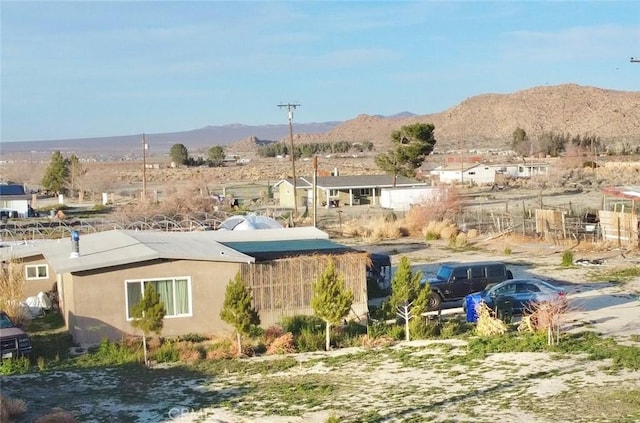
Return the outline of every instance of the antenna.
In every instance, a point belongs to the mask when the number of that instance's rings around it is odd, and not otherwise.
[[[290,153],[292,161],[293,188],[293,216],[297,218],[297,186],[295,166],[295,155],[293,133],[293,128],[292,124],[294,115],[294,110],[301,105],[299,104],[286,103],[288,104],[278,104],[278,107],[283,108],[287,108],[288,112],[289,131],[290,135],[291,151]]]

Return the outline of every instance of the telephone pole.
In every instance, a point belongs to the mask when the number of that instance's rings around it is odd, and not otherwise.
[[[288,116],[291,150],[290,154],[292,161],[293,187],[293,201],[294,207],[293,216],[297,218],[297,186],[295,166],[295,155],[293,133],[293,128],[292,123],[295,109],[301,105],[299,104],[286,103],[288,104],[279,104],[278,107],[288,109]]]
[[[145,134],[143,132],[142,137],[143,161],[143,179],[142,196],[142,200],[146,202],[146,155],[148,147],[146,140]]]

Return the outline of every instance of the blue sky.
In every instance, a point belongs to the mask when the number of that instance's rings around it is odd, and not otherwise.
[[[405,111],[423,115],[443,111],[470,97],[486,93],[509,93],[537,86],[570,83],[632,92],[640,90],[640,64],[630,63],[630,56],[640,57],[640,1],[584,1],[562,2],[533,1],[455,2],[287,1],[231,2],[209,1],[95,1],[41,2],[1,0],[1,141],[60,139],[169,132],[236,123],[254,125],[287,123],[287,112],[277,107],[279,103],[299,103],[293,122],[347,121],[361,114],[389,115]]]

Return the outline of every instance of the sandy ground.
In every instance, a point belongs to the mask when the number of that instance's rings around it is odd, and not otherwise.
[[[545,353],[494,353],[478,363],[454,363],[451,356],[465,354],[465,342],[460,340],[403,342],[386,349],[347,348],[326,352],[291,354],[300,364],[280,372],[264,374],[195,375],[178,378],[158,375],[141,385],[116,369],[99,369],[79,372],[57,371],[50,375],[15,376],[2,379],[2,391],[42,408],[55,405],[74,411],[82,422],[116,421],[154,422],[283,423],[323,423],[333,416],[344,422],[469,422],[515,421],[549,423],[553,422],[640,421],[640,407],[625,409],[614,415],[589,408],[590,397],[640,391],[640,371],[607,371],[608,360],[583,360],[577,356],[561,356]],[[640,346],[640,278],[621,284],[608,281],[615,270],[639,265],[640,256],[627,251],[589,248],[574,249],[575,259],[603,259],[602,265],[565,267],[560,266],[565,247],[534,242],[518,243],[513,238],[479,242],[474,249],[453,253],[444,242],[426,243],[419,240],[405,239],[357,247],[391,254],[393,264],[408,255],[417,270],[432,274],[441,261],[462,261],[500,260],[506,262],[516,277],[538,277],[562,285],[568,290],[571,307],[564,324],[565,331],[592,330],[630,345]],[[335,390],[318,405],[295,389],[307,380],[330,385]],[[291,394],[282,396],[283,387],[273,393],[270,387],[290,383]],[[446,313],[463,313],[457,304],[448,304]],[[281,356],[262,356],[247,360],[279,360]],[[504,245],[511,245],[512,253],[504,256]],[[127,385],[145,393],[127,392]],[[357,358],[342,361],[346,355]],[[235,397],[244,388],[249,391]]]

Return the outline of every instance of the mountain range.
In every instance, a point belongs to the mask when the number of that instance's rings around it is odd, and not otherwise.
[[[517,128],[523,128],[529,137],[535,137],[545,132],[598,136],[606,146],[620,145],[634,148],[640,145],[640,92],[622,91],[569,84],[552,86],[540,86],[508,94],[485,94],[472,97],[451,108],[439,113],[420,115],[404,112],[392,116],[360,115],[345,122],[293,123],[295,143],[346,141],[350,142],[371,141],[377,150],[386,148],[390,143],[391,132],[403,126],[414,123],[431,123],[435,125],[436,148],[442,151],[460,149],[500,149],[508,147]],[[287,141],[289,137],[289,124],[254,126],[232,124],[220,126],[209,126],[188,131],[145,135],[151,154],[167,154],[172,144],[183,143],[191,151],[204,151],[212,145],[222,145],[233,151],[249,151],[262,141]],[[38,152],[47,153],[58,150],[65,154],[73,152],[78,155],[121,157],[140,157],[142,153],[142,133],[127,136],[2,143],[2,154]]]

